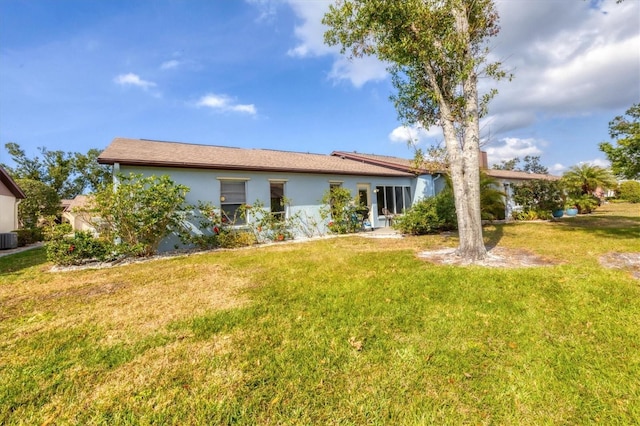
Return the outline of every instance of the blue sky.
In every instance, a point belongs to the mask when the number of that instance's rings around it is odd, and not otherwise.
[[[219,145],[323,153],[339,150],[411,157],[406,138],[417,138],[423,147],[442,141],[438,129],[406,128],[399,122],[389,96],[393,90],[383,64],[371,58],[349,62],[336,49],[323,44],[323,28],[320,22],[329,1],[243,0],[208,1],[200,0],[57,0],[0,0],[0,162],[11,163],[3,144],[16,141],[30,155],[38,155],[37,146],[57,150],[86,152],[89,148],[105,148],[116,136]],[[597,143],[608,139],[608,122],[640,99],[640,2],[557,0],[497,0],[503,30],[492,42],[492,56],[503,61],[515,78],[510,82],[482,82],[500,89],[481,125],[490,163],[536,154],[551,171],[558,174],[581,161],[607,165]]]

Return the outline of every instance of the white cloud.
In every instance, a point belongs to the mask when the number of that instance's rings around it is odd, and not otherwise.
[[[200,98],[200,99],[196,104],[196,106],[210,108],[221,112],[225,112],[227,111],[243,113],[251,115],[254,115],[258,112],[253,104],[235,104],[231,98],[225,95],[208,94]]]
[[[559,163],[556,163],[549,167],[548,166],[549,173],[553,175],[560,175],[564,173],[568,168],[568,167],[564,165]]]
[[[510,130],[514,128],[500,120],[513,110],[536,117],[534,123],[552,116],[573,117],[609,109],[622,109],[637,101],[640,90],[640,35],[637,21],[628,17],[640,15],[640,2],[628,1],[618,4],[613,0],[603,1],[598,9],[591,7],[588,1],[565,2],[560,8],[556,0],[542,0],[522,2],[499,0],[497,4],[501,20],[501,32],[493,43],[492,60],[501,60],[506,68],[513,72],[515,80],[496,83],[491,81],[482,82],[482,87],[497,86],[500,92],[490,106],[490,112],[499,116],[494,122],[494,128]],[[520,129],[534,124],[522,122]]]
[[[608,168],[611,166],[609,161],[602,159],[598,158],[591,160],[578,163],[581,164],[587,164],[604,168]]]
[[[149,81],[143,80],[137,75],[133,73],[129,73],[125,74],[121,74],[114,78],[114,83],[125,86],[130,85],[134,86],[139,87],[145,90],[156,86],[156,83]]]
[[[537,156],[541,155],[543,151],[538,146],[547,144],[543,141],[539,141],[534,139],[504,138],[496,143],[493,143],[485,148],[488,157],[488,161],[490,165],[501,163],[503,161],[507,161],[517,157],[521,159],[526,155]]]
[[[410,141],[419,144],[425,143],[429,139],[442,140],[443,137],[441,128],[437,126],[433,126],[428,129],[425,129],[421,126],[416,125],[412,126],[400,126],[395,128],[388,136],[392,143],[407,143]]]
[[[161,64],[160,69],[165,70],[173,69],[178,67],[181,64],[180,61],[176,60],[168,60],[170,61],[166,61]]]
[[[309,57],[320,56],[328,54],[339,54],[339,48],[327,46],[324,42],[324,33],[327,28],[321,21],[324,15],[329,9],[329,2],[311,1],[307,2],[293,1],[287,1],[301,23],[294,28],[294,33],[299,42],[297,46],[289,50],[288,55],[296,57]]]
[[[348,80],[356,87],[361,87],[366,83],[370,81],[380,81],[387,77],[386,65],[375,58],[371,57],[366,57],[350,59],[344,57],[340,57],[334,61],[329,77],[336,80]]]
[[[349,81],[355,87],[362,87],[366,82],[383,80],[387,77],[386,64],[373,57],[354,58],[350,59],[340,54],[340,48],[336,46],[329,46],[324,43],[324,33],[327,28],[321,22],[324,15],[328,10],[330,2],[324,1],[311,1],[305,2],[292,0],[288,0],[288,3],[301,23],[294,28],[294,33],[299,42],[294,48],[289,49],[288,55],[301,58],[314,57],[329,55],[333,56],[334,61],[328,78],[337,81]]]

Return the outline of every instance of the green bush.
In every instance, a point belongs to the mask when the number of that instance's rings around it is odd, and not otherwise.
[[[262,243],[269,241],[281,241],[294,239],[295,235],[295,230],[301,227],[300,213],[285,217],[279,214],[274,214],[266,207],[262,201],[256,200],[251,206],[247,205],[241,207],[240,212],[242,217],[247,225],[247,227],[254,235],[257,242]],[[290,204],[289,199],[283,198],[281,203],[285,206]]]
[[[140,174],[131,173],[127,176],[118,175],[119,182],[116,186],[110,185],[94,195],[92,204],[93,214],[100,218],[97,228],[101,235],[110,240],[120,240],[125,249],[132,248],[128,253],[145,256],[155,254],[162,239],[174,232],[180,234],[183,230],[185,217],[183,213],[185,209],[184,202],[189,188],[172,181],[169,176],[164,175],[159,177],[153,176],[145,177]]]
[[[71,235],[68,234],[64,235],[65,228],[53,231],[53,234],[46,244],[47,259],[53,262],[57,265],[78,265],[90,260],[104,261],[115,256],[116,252],[114,245],[108,241],[95,238],[91,232],[87,231],[77,231]]]
[[[322,199],[323,206],[320,210],[320,215],[323,220],[328,220],[328,228],[331,233],[339,234],[356,233],[361,227],[361,223],[358,219],[357,213],[358,207],[349,190],[341,187],[336,187],[326,191]]]
[[[560,181],[556,181],[537,179],[513,185],[513,198],[516,204],[522,207],[524,211],[547,211],[550,213],[555,210],[562,209],[564,206],[562,185]]]
[[[600,200],[596,197],[592,195],[582,195],[582,196],[573,200],[578,210],[578,214],[587,214],[592,212],[600,205]]]
[[[253,245],[257,243],[255,235],[250,231],[235,229],[223,229],[217,236],[217,240],[220,247],[225,248],[236,248],[249,246]]]
[[[393,227],[401,232],[405,234],[419,235],[439,232],[456,228],[456,223],[455,205],[452,193],[447,189],[435,196],[421,200],[405,212],[405,214],[394,219]]]
[[[17,233],[18,242],[18,246],[21,247],[41,241],[43,241],[44,237],[42,228],[36,228],[25,228],[11,231]]]
[[[633,203],[640,203],[640,182],[636,181],[626,181],[619,184],[618,190],[618,197],[623,200]]]
[[[552,212],[545,210],[522,210],[520,211],[515,211],[511,214],[513,219],[519,221],[545,220],[551,220],[553,216],[552,217]]]

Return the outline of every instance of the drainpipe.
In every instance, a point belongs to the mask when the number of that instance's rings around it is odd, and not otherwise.
[[[21,203],[22,199],[15,198],[14,213],[14,224],[13,229],[15,230],[19,229],[20,224],[19,221],[19,204]]]
[[[118,189],[117,188],[119,184],[119,178],[118,176],[120,172],[120,164],[118,163],[114,163],[113,166],[112,176],[113,180],[114,191]]]

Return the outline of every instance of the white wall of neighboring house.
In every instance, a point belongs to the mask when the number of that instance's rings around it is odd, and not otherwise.
[[[18,229],[18,207],[19,201],[4,184],[0,181],[0,233],[6,233]]]

